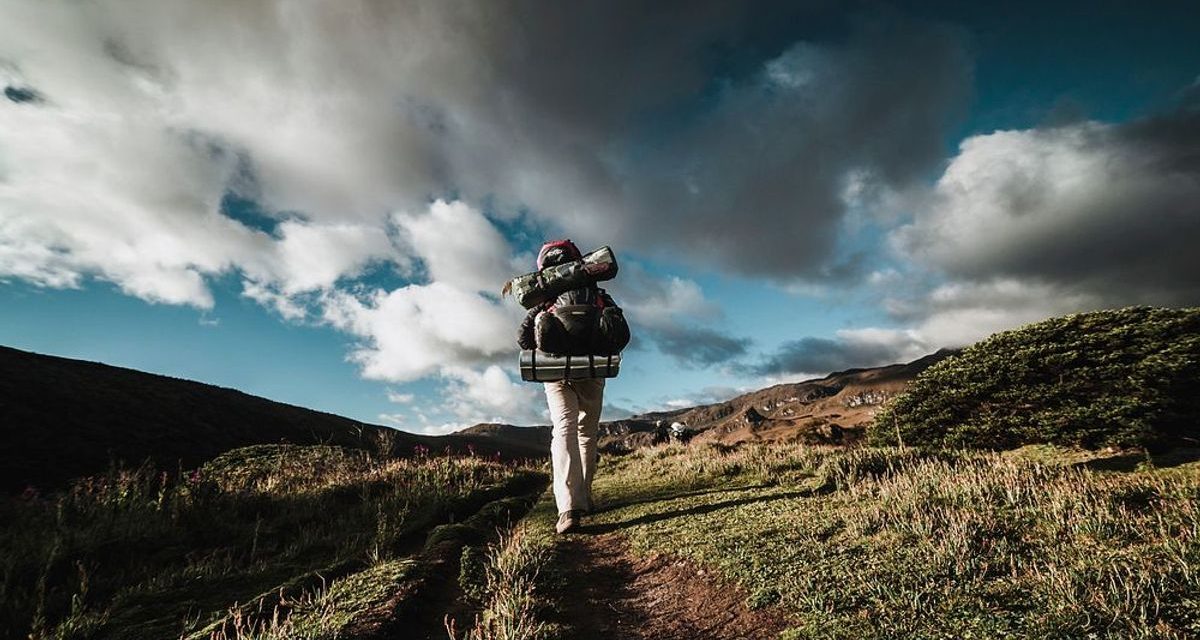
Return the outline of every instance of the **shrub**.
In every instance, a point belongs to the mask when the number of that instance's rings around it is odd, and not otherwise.
[[[1158,448],[1197,443],[1195,427],[1200,421],[1200,308],[1178,309],[1135,307],[1059,317],[994,335],[929,368],[918,377],[908,391],[894,399],[867,430],[872,444],[897,444],[900,438],[905,445],[1005,449],[1035,442],[1095,448],[1106,446]]]

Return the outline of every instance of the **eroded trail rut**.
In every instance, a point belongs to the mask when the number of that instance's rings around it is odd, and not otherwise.
[[[757,640],[776,637],[787,625],[780,613],[771,609],[751,610],[745,604],[746,594],[743,589],[689,563],[667,556],[640,558],[632,555],[624,538],[618,534],[592,535],[585,533],[570,537],[562,546],[562,557],[567,592],[562,599],[567,605],[560,613],[563,622],[575,628],[574,637],[583,640],[699,639],[732,640]]]

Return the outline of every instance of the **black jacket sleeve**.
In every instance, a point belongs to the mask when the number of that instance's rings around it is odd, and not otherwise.
[[[541,304],[529,310],[519,329],[517,340],[518,345],[521,349],[532,350],[536,348],[536,343],[534,333],[534,323],[537,315],[542,309]]]

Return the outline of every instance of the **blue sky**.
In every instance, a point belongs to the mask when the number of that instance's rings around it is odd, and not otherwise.
[[[427,3],[419,13],[399,5],[248,3],[201,11],[188,3],[33,3],[4,0],[0,13],[0,344],[183,377],[412,431],[443,432],[481,421],[545,423],[539,388],[519,381],[513,337],[522,310],[496,294],[505,279],[526,270],[543,238],[573,237],[586,249],[611,243],[623,267],[611,289],[632,320],[636,343],[606,395],[608,417],[718,399],[772,383],[913,358],[1050,315],[1130,304],[1200,304],[1200,173],[1193,159],[1200,145],[1200,12],[1193,3],[1064,3],[993,6],[980,3],[852,3],[835,8],[791,3],[579,3],[572,8],[488,3]]]

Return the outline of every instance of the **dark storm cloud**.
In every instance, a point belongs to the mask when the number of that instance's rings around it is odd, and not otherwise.
[[[937,185],[931,206],[895,237],[901,250],[963,282],[988,282],[1004,278],[1092,296],[1101,305],[1117,305],[1138,303],[1193,304],[1200,302],[1200,174],[1200,110],[1194,101],[1158,116],[1115,125],[1090,122],[1021,131],[1009,131],[968,139]]]
[[[480,30],[471,59],[484,67],[447,72],[481,79],[484,104],[443,105],[459,116],[446,119],[445,146],[435,150],[450,180],[469,194],[492,193],[500,203],[526,207],[583,240],[610,240],[645,254],[678,256],[697,264],[781,279],[828,277],[848,189],[903,188],[938,162],[945,134],[965,102],[971,68],[956,30],[894,16],[863,21],[828,7],[774,16],[771,3],[593,3],[488,5],[488,20],[448,13]]]
[[[699,327],[669,327],[650,331],[650,336],[661,352],[673,358],[681,365],[694,368],[712,366],[730,362],[745,355],[751,343],[751,339],[734,337],[714,329]]]
[[[904,344],[893,342],[866,342],[853,340],[808,337],[785,343],[772,355],[752,370],[759,375],[784,375],[800,373],[819,374],[849,369],[890,364],[911,358],[912,346],[911,340]]]

